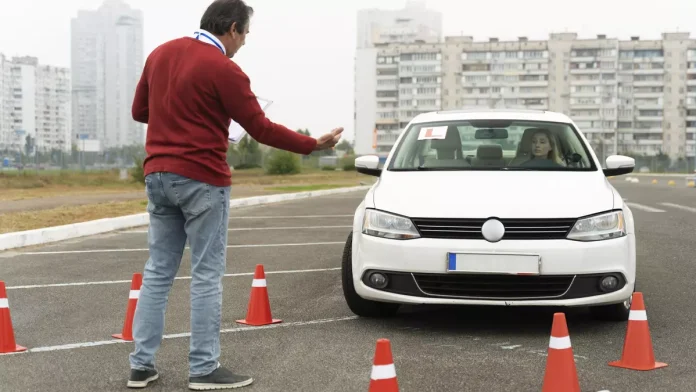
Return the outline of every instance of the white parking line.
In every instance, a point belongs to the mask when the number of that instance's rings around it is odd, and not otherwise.
[[[646,211],[649,212],[666,212],[663,210],[644,205],[636,203],[630,202],[625,203],[630,207],[640,210]]]
[[[664,202],[665,203],[659,203],[662,205],[691,212],[696,213],[696,208],[692,207],[685,206],[677,204]]]
[[[19,255],[46,255],[69,254],[101,253],[135,252],[150,251],[146,248],[135,248],[133,249],[108,249],[86,250],[62,251],[27,252],[18,254]],[[304,246],[333,245],[341,244],[344,245],[344,241],[339,242],[325,242],[303,243],[270,244],[258,244],[230,245],[226,248],[252,248],[275,247]],[[188,246],[184,249],[190,249]]]
[[[354,217],[353,213],[348,215],[308,215],[286,216],[230,216],[229,218],[230,220],[235,219],[284,219],[307,218],[327,218],[350,217]]]
[[[267,329],[295,327],[353,320],[359,318],[356,316],[349,316],[347,317],[333,318],[305,321],[291,322],[258,326],[240,327],[236,328],[222,329],[219,333],[233,333]],[[47,352],[67,350],[116,344],[123,343],[133,343],[117,339],[112,340],[98,341],[67,344],[62,345],[50,346],[31,348],[23,352],[19,352],[6,354],[0,354],[0,356],[5,355],[19,355],[31,353]],[[172,339],[189,337],[191,333],[180,333],[176,334],[163,335],[163,339]]]
[[[110,281],[77,282],[67,283],[44,284],[36,285],[11,286],[5,288],[8,290],[29,289],[42,288],[65,287],[100,285],[120,284],[131,283],[131,280],[114,280]],[[286,274],[308,273],[317,272],[323,272],[340,270],[340,266],[336,268],[313,269],[295,270],[269,271],[265,271],[265,275]],[[225,274],[224,277],[254,276],[254,272],[250,272],[246,273],[239,273]],[[175,277],[175,280],[189,280],[193,278],[190,276],[183,276],[179,277]]]
[[[296,230],[307,229],[307,230],[324,229],[350,228],[353,226],[347,225],[341,226],[303,226],[281,227],[269,227],[247,228],[234,228],[228,229],[228,232],[241,231],[249,231],[272,230]],[[124,233],[148,233],[148,230],[133,230],[121,232]]]

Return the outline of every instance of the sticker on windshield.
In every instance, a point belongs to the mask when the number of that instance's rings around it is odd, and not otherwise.
[[[421,128],[418,139],[419,140],[445,139],[447,132],[448,126],[441,126],[437,127]]]

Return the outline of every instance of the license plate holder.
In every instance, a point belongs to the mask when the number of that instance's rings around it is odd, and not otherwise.
[[[447,252],[447,259],[446,272],[451,273],[488,274],[532,275],[540,275],[541,271],[541,256],[533,254],[489,253],[473,253]]]

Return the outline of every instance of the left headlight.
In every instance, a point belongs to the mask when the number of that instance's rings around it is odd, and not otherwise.
[[[626,229],[624,217],[622,211],[616,211],[578,220],[568,235],[567,239],[582,241],[595,241],[611,239],[626,236]]]
[[[365,213],[363,224],[362,233],[368,235],[384,238],[401,240],[419,238],[420,236],[417,230],[411,220],[407,218],[371,209],[367,209]]]

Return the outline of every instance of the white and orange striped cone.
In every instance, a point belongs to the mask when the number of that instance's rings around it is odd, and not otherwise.
[[[263,265],[259,264],[256,267],[254,277],[252,282],[252,286],[250,298],[248,305],[246,318],[242,320],[235,320],[239,323],[254,326],[260,326],[279,323],[283,320],[272,318],[266,280]]]
[[[22,352],[27,350],[27,348],[16,344],[14,334],[9,306],[9,302],[7,297],[5,284],[4,281],[0,281],[0,354],[4,354],[18,352]]]
[[[636,291],[633,295],[627,330],[624,343],[622,358],[617,361],[609,362],[610,366],[643,371],[654,370],[668,366],[666,363],[656,362],[647,318],[647,314],[642,293]]]
[[[555,313],[554,315],[547,360],[546,368],[543,383],[542,392],[580,392],[580,388],[570,338],[564,313]]]
[[[369,392],[398,392],[399,390],[395,367],[392,354],[390,340],[382,338],[377,340],[376,349],[371,374],[369,388]]]
[[[126,312],[123,328],[121,333],[111,335],[115,338],[127,341],[133,341],[132,330],[133,321],[142,283],[142,273],[135,273],[133,275]]]

